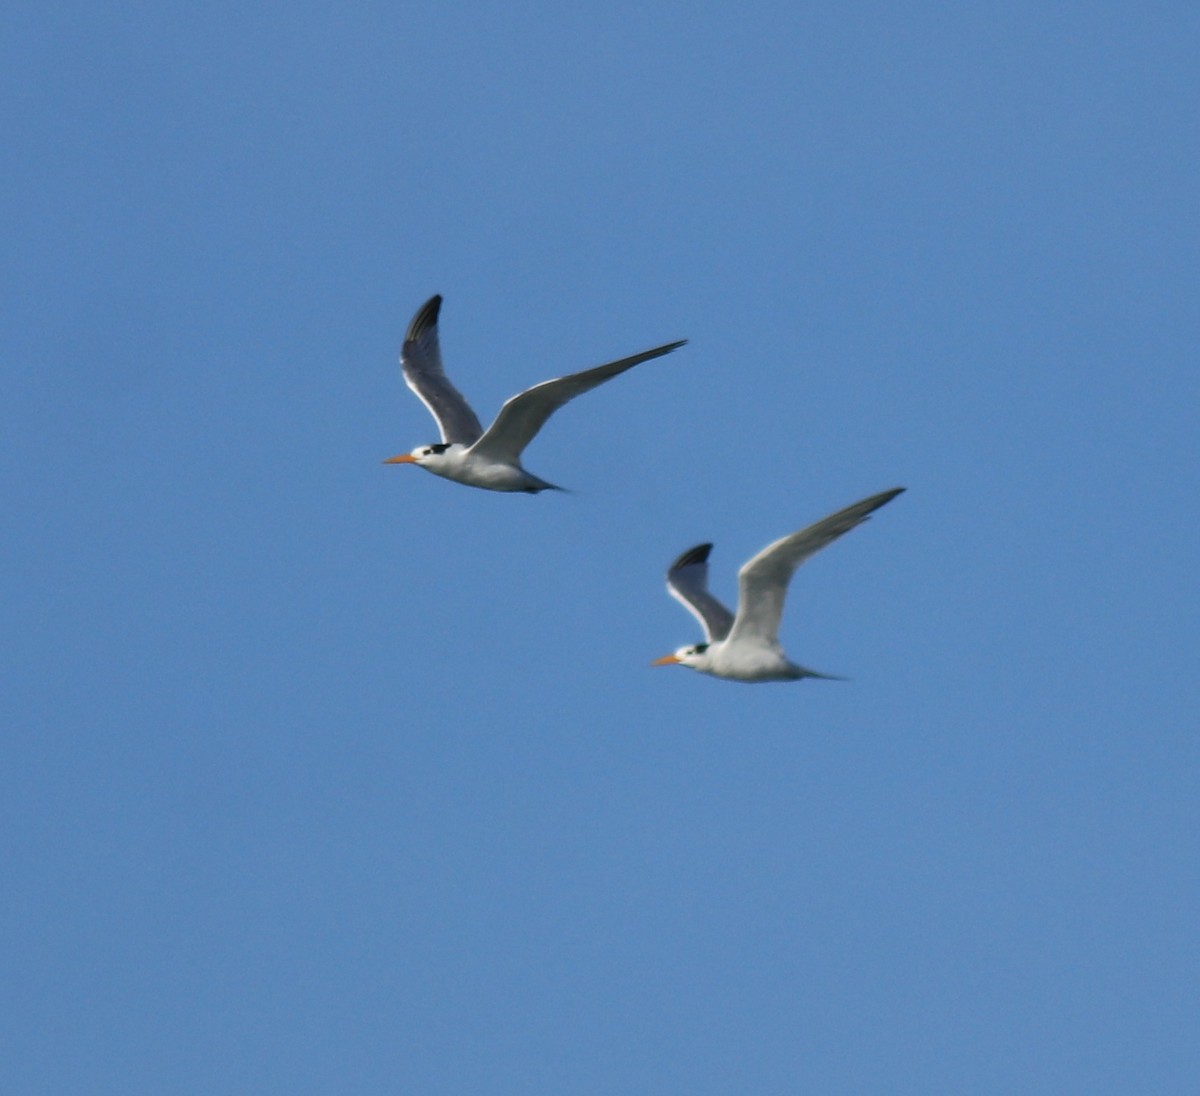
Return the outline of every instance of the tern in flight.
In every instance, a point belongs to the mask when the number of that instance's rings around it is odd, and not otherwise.
[[[389,458],[384,464],[415,464],[435,474],[463,484],[498,491],[535,493],[549,489],[562,489],[527,472],[519,461],[522,452],[558,407],[642,362],[667,354],[685,344],[683,339],[583,371],[546,381],[510,398],[485,432],[473,410],[445,374],[440,353],[437,322],[443,297],[434,295],[418,310],[407,331],[401,354],[401,367],[406,384],[422,401],[438,423],[442,442],[420,446],[408,453]]]
[[[713,545],[704,543],[682,554],[669,568],[667,579],[668,591],[702,623],[708,641],[679,649],[675,653],[656,660],[651,665],[682,665],[713,676],[746,682],[832,677],[789,662],[777,638],[788,585],[797,567],[815,553],[869,518],[870,514],[903,492],[905,488],[895,488],[862,500],[769,545],[744,564],[739,571],[739,604],[735,615],[707,591],[708,558]]]

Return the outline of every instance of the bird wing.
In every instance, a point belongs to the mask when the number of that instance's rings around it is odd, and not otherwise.
[[[867,519],[871,513],[901,493],[905,488],[896,488],[870,497],[843,509],[804,529],[773,542],[745,563],[739,571],[739,606],[730,634],[731,641],[741,638],[752,638],[759,641],[776,642],[788,585],[797,567],[808,558]]]
[[[666,354],[685,344],[686,340],[681,340],[583,371],[543,382],[509,399],[502,407],[495,420],[472,447],[472,452],[498,462],[515,463],[523,450],[546,422],[553,412],[574,398],[640,363]]]
[[[708,559],[713,544],[702,544],[683,553],[670,567],[667,574],[667,591],[697,618],[703,627],[709,643],[722,641],[728,634],[734,619],[733,613],[708,592],[707,584],[708,572]]]
[[[441,359],[437,325],[442,297],[435,294],[416,313],[405,336],[400,361],[405,382],[426,406],[437,422],[443,442],[471,445],[484,433],[475,412],[446,376]]]

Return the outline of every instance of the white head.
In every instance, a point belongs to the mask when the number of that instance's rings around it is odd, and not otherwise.
[[[382,463],[392,463],[399,464],[410,463],[428,467],[438,465],[445,462],[445,454],[451,445],[444,443],[436,443],[417,447],[409,453],[396,456],[387,459]]]
[[[652,666],[673,665],[678,664],[702,672],[708,670],[710,665],[710,659],[707,642],[678,648],[674,653],[655,660],[651,664]]]

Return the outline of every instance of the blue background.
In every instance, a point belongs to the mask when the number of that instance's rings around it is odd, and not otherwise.
[[[11,1093],[1176,1093],[1200,1089],[1197,653],[1198,9],[1187,3],[617,3],[599,4],[18,4],[4,17],[3,88],[3,613],[0,1078]],[[681,337],[691,342],[561,410],[526,453],[527,467],[574,494],[489,495],[380,461],[437,436],[395,365],[404,326],[431,293],[443,292],[442,345],[450,373],[487,421],[506,397],[534,382]],[[782,633],[792,658],[852,680],[749,687],[646,664],[700,634],[663,588],[663,569],[685,547],[713,539],[713,587],[732,601],[737,566],[767,542],[875,491],[902,484],[910,491],[798,572]]]

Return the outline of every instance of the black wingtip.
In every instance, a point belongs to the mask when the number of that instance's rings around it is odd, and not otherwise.
[[[405,337],[405,341],[413,341],[437,325],[443,297],[439,294],[435,294],[416,313],[411,322]]]
[[[681,554],[670,567],[669,571],[675,571],[693,565],[706,563],[713,547],[713,543],[706,543],[694,547]]]
[[[858,505],[867,507],[866,513],[869,514],[885,505],[907,490],[905,487],[897,487],[866,498]]]

